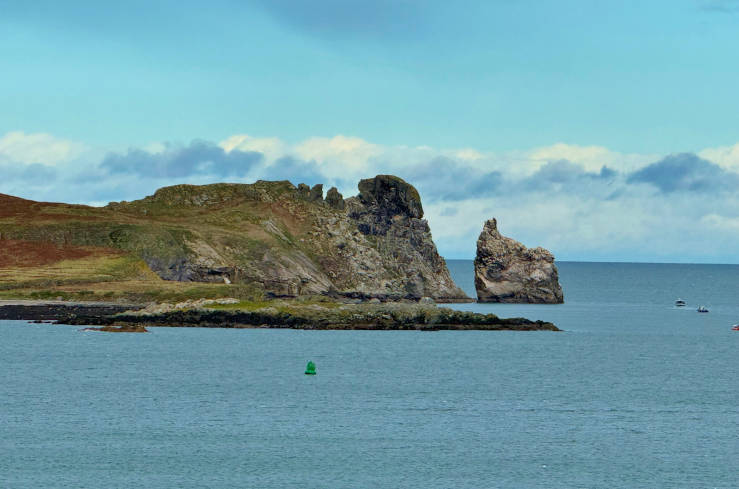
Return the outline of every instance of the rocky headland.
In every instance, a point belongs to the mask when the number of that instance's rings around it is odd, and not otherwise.
[[[477,242],[477,251],[474,264],[475,274],[475,284],[479,302],[532,303],[560,303],[564,301],[562,289],[558,280],[558,271],[554,263],[554,256],[546,249],[539,247],[530,249],[519,242],[504,236],[498,231],[496,218],[486,222]]]
[[[113,202],[103,208],[38,202],[0,195],[0,246],[12,251],[0,257],[0,268],[8,271],[0,275],[0,297],[35,297],[30,293],[74,299],[98,297],[143,302],[171,297],[298,297],[318,294],[338,298],[387,301],[431,299],[438,302],[471,301],[453,280],[433,241],[418,192],[412,185],[395,176],[381,175],[358,182],[359,195],[346,199],[333,187],[324,195],[323,186],[294,185],[287,181],[259,181],[253,184],[180,185],[163,188],[146,198],[131,202]],[[206,284],[186,294],[164,283]]]
[[[104,207],[36,202],[0,194],[0,299],[11,300],[0,304],[0,319],[26,319],[96,327],[99,332],[144,332],[148,326],[331,329],[401,329],[558,330],[552,323],[453,310],[436,305],[441,302],[468,302],[472,300],[455,284],[433,241],[418,192],[411,184],[389,174],[359,181],[357,195],[346,199],[333,187],[324,196],[323,185],[294,185],[287,181],[244,184],[180,185],[162,188],[150,196],[131,202],[113,202]]]

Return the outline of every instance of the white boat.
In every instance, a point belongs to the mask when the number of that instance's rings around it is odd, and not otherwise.
[[[697,312],[702,313],[707,313],[710,311],[704,306],[702,305],[698,307]]]

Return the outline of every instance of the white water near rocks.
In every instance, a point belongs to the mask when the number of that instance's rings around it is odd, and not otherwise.
[[[451,307],[555,321],[566,332],[436,332],[241,330],[154,328],[150,334],[80,333],[79,328],[0,320],[0,487],[67,487],[452,488],[739,488],[736,460],[739,451],[738,334],[729,328],[739,321],[738,266],[560,263],[560,275],[566,302],[562,305],[459,304]],[[453,277],[470,293],[472,265],[470,261],[449,261]],[[319,375],[304,376],[306,361],[314,360]],[[689,303],[683,310],[672,306],[678,296]],[[694,312],[699,303],[710,308],[709,315]]]

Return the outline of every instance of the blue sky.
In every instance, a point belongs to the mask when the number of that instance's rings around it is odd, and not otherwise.
[[[382,172],[399,174],[420,187],[439,249],[448,257],[471,257],[477,232],[486,218],[498,216],[502,231],[529,244],[549,246],[559,259],[738,262],[739,203],[732,195],[739,168],[739,0],[567,1],[492,0],[488,2],[276,0],[189,2],[133,0],[123,3],[0,0],[0,170],[4,175],[0,191],[30,198],[96,203],[140,197],[161,185],[280,178],[336,184],[345,194],[355,193],[356,179]]]

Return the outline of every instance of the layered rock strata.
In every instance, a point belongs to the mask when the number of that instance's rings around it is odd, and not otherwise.
[[[474,264],[475,272],[475,285],[479,302],[532,303],[563,303],[563,292],[558,280],[558,271],[554,263],[554,256],[546,249],[539,247],[530,249],[519,242],[501,235],[497,228],[496,218],[486,222],[477,242],[477,252]]]

